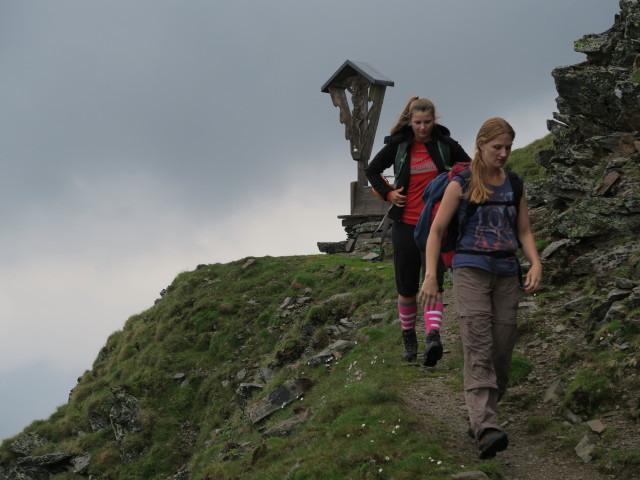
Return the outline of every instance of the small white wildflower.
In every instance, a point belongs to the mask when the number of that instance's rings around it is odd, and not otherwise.
[[[388,457],[387,455],[385,458],[386,461],[389,461],[390,459],[389,455]]]
[[[371,440],[370,443],[374,443],[374,440]]]
[[[383,469],[381,467],[379,470],[379,473],[382,473]]]
[[[442,464],[442,461],[437,461],[437,464],[438,466]]]
[[[367,425],[363,423],[362,426],[363,427],[365,427]]]

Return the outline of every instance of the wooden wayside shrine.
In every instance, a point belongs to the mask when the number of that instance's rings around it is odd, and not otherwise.
[[[321,91],[330,94],[334,106],[339,107],[340,113],[339,120],[345,127],[345,137],[350,143],[350,153],[353,160],[357,162],[357,180],[351,183],[350,197],[351,202],[349,215],[344,215],[337,217],[348,221],[363,217],[383,217],[389,207],[389,203],[381,200],[373,194],[372,188],[368,184],[364,171],[371,154],[384,98],[385,91],[387,86],[394,86],[394,82],[387,78],[365,63],[347,60],[329,79],[322,87]],[[347,91],[350,95],[350,102],[347,96]]]

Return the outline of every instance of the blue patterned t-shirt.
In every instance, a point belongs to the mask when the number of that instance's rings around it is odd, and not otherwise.
[[[514,255],[518,249],[517,235],[515,230],[517,223],[517,212],[514,205],[494,204],[486,205],[480,204],[475,212],[467,221],[456,248],[456,254],[453,260],[452,268],[465,267],[475,267],[499,275],[517,275],[519,268],[518,258]],[[513,201],[514,195],[509,176],[505,175],[505,183],[499,186],[492,186],[491,201],[502,202]],[[463,197],[458,212],[458,218],[461,222],[466,213],[469,201]],[[514,254],[505,258],[490,256],[491,252],[506,252]],[[468,250],[476,252],[487,252],[488,255],[463,253],[458,250]],[[452,180],[464,185],[463,179],[458,176]]]

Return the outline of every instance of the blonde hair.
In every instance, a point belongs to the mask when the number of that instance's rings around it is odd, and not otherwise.
[[[503,134],[509,134],[514,140],[515,136],[515,132],[511,125],[505,120],[499,117],[492,117],[484,122],[477,134],[475,146],[474,156],[470,165],[471,171],[471,175],[468,190],[465,195],[471,202],[478,203],[483,203],[490,200],[492,190],[485,180],[487,170],[487,166],[482,158],[480,149],[478,147],[479,143],[486,143]]]
[[[437,118],[435,106],[430,100],[417,96],[411,96],[408,101],[395,124],[394,125],[391,130],[391,134],[393,134],[405,127],[410,125],[411,119],[413,115],[416,111],[433,113],[432,114],[435,120]]]

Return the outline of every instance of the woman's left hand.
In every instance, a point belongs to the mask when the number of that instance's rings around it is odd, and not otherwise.
[[[542,279],[542,268],[541,264],[532,265],[526,275],[524,285],[525,292],[532,293],[538,290],[540,286]]]
[[[423,305],[435,305],[437,299],[439,295],[439,292],[437,282],[435,278],[431,279],[429,277],[425,277],[420,290],[418,294],[418,301]]]

